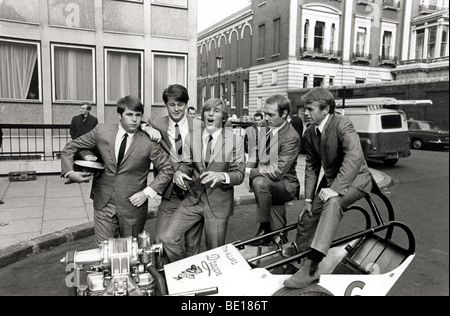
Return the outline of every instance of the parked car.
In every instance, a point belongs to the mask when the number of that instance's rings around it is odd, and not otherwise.
[[[435,122],[419,120],[408,120],[408,125],[409,135],[411,143],[411,148],[416,149],[422,149],[426,147],[445,148],[449,148],[449,131],[442,130]]]

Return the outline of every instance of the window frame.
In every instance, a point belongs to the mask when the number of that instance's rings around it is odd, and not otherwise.
[[[59,43],[52,42],[54,43],[50,43],[51,61],[51,72],[52,76],[51,80],[52,92],[52,102],[55,104],[84,104],[82,103],[96,104],[97,97],[96,74],[96,49],[94,46]],[[56,86],[55,63],[55,47],[59,47],[77,49],[81,49],[90,50],[92,55],[92,70],[93,96],[93,100],[56,100]]]
[[[104,99],[106,105],[115,105],[117,101],[109,101],[108,98],[108,52],[125,53],[136,54],[140,55],[140,91],[141,91],[139,96],[135,96],[144,101],[144,86],[145,88],[144,79],[144,67],[145,63],[144,58],[144,51],[140,50],[132,50],[124,49],[109,47],[104,47],[104,86],[105,84],[104,91]]]
[[[188,54],[169,52],[164,52],[152,51],[152,104],[155,105],[165,106],[166,105],[162,102],[157,102],[155,98],[155,56],[163,56],[168,57],[166,56],[182,57],[184,60],[184,69],[185,73],[184,78],[184,83],[178,83],[180,84],[187,88],[188,88]],[[162,94],[163,90],[162,92],[161,90],[161,96]]]
[[[189,6],[188,1],[189,0],[183,0],[185,1],[185,5],[180,5],[165,3],[164,0],[152,0],[151,3],[153,5],[169,7],[178,8],[188,9]]]
[[[37,59],[38,75],[37,73],[38,81],[38,85],[39,99],[12,99],[4,98],[0,97],[0,102],[21,103],[42,103],[43,101],[42,95],[43,91],[42,86],[42,65],[41,61],[42,57],[41,52],[41,43],[38,41],[23,40],[19,39],[5,38],[0,37],[0,41],[14,43],[33,45],[36,45]]]

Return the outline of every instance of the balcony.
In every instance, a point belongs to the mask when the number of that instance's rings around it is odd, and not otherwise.
[[[373,55],[371,54],[357,53],[353,53],[353,60],[352,58],[353,63],[369,64],[372,61]]]
[[[383,0],[383,9],[386,10],[390,10],[399,11],[401,6],[401,4],[399,0]]]
[[[380,56],[379,59],[379,64],[380,66],[383,65],[394,67],[396,67],[398,63],[398,59],[399,60],[397,56]]]
[[[357,4],[364,5],[368,5],[374,3],[374,0],[357,0],[356,3]]]
[[[419,6],[419,14],[422,15],[432,14],[433,13],[443,11],[449,8],[442,7],[438,7],[438,6],[434,4],[424,5],[423,4]]]
[[[302,59],[314,59],[326,61],[339,62],[342,58],[342,51],[328,50],[309,48],[301,48],[300,51],[300,55]]]

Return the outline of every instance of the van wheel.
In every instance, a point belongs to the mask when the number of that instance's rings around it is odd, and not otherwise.
[[[387,165],[391,166],[396,164],[399,160],[400,159],[387,159],[383,161],[385,165]]]
[[[419,150],[417,149],[422,149],[423,145],[423,144],[422,140],[418,139],[414,139],[412,142],[412,146],[413,148]]]

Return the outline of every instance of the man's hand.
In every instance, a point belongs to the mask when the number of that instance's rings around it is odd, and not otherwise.
[[[298,223],[302,222],[301,221],[301,220],[305,214],[305,213],[309,213],[308,214],[311,219],[313,217],[312,210],[312,203],[310,202],[305,202],[301,211],[298,217]]]
[[[212,182],[210,186],[212,188],[214,188],[216,184],[222,182],[226,180],[224,174],[221,172],[216,172],[208,171],[206,172],[205,172],[200,175],[200,179],[202,179],[201,183],[204,185],[208,184],[208,183]]]
[[[149,135],[150,139],[158,143],[162,140],[162,136],[160,132],[152,127],[147,125],[148,126],[142,127],[140,128]]]
[[[89,183],[89,181],[93,178],[94,174],[93,173],[83,172],[73,172],[69,174],[68,177],[71,181],[78,183]]]
[[[192,178],[191,178],[187,175],[186,174],[181,172],[182,171],[178,171],[174,173],[173,179],[174,183],[183,190],[186,191],[190,190],[186,184],[185,180],[192,181]]]
[[[130,197],[129,200],[132,205],[136,207],[140,207],[146,202],[147,198],[146,194],[142,191],[140,192],[139,192]]]
[[[334,197],[340,196],[339,195],[339,194],[333,190],[329,188],[325,188],[320,191],[318,195],[321,200],[325,203],[330,199]]]

